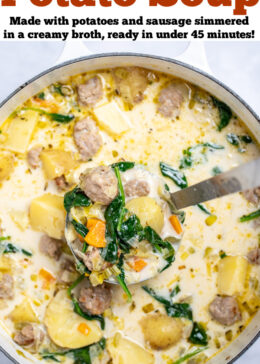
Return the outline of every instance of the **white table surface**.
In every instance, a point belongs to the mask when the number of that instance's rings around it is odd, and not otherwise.
[[[208,63],[215,77],[222,81],[231,88],[238,94],[260,115],[260,42],[204,42]],[[30,78],[51,66],[55,63],[62,52],[64,45],[62,42],[0,42],[0,102],[12,91]],[[190,42],[170,42],[165,42],[85,42],[85,44],[92,53],[114,52],[125,51],[146,53],[160,55],[173,58],[180,55],[188,46]],[[260,338],[243,356],[237,360],[236,364],[255,364],[260,363]],[[0,364],[11,364],[10,360],[0,353]],[[71,58],[74,58],[72,53]]]

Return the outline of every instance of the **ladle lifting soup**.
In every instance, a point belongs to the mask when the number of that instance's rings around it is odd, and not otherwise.
[[[49,86],[17,108],[1,126],[0,175],[1,222],[0,239],[0,316],[2,324],[15,342],[40,360],[59,361],[66,363],[123,363],[204,363],[238,336],[259,309],[260,226],[259,189],[241,194],[237,194],[189,208],[177,214],[173,210],[167,198],[168,191],[183,188],[260,156],[256,142],[239,119],[226,104],[193,85],[171,76],[135,67],[125,67],[80,74]],[[72,234],[77,265],[65,240],[66,213],[67,217],[66,234]],[[128,285],[156,275],[146,282]]]

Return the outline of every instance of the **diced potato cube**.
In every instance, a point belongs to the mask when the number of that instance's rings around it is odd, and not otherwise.
[[[99,341],[102,337],[102,332],[98,324],[94,321],[88,321],[74,313],[72,303],[67,294],[67,290],[60,290],[51,301],[46,310],[44,321],[51,339],[55,344],[61,347],[73,349],[79,348],[90,345]]]
[[[34,229],[45,233],[51,237],[58,239],[60,239],[64,236],[65,222],[65,216],[66,218],[65,210],[63,204],[63,197],[51,194],[45,194],[41,196],[32,200],[30,207],[29,215],[31,227]]]
[[[4,255],[1,255],[0,258],[0,272],[7,272],[11,270],[12,268],[12,259]]]
[[[28,110],[22,114],[14,118],[10,123],[9,127],[7,131],[7,139],[3,145],[4,148],[14,152],[21,153],[26,153],[29,144],[32,136],[32,134],[36,125],[38,113],[34,111]]]
[[[219,294],[226,295],[242,294],[245,288],[245,285],[248,267],[248,263],[246,259],[240,256],[228,256],[221,260],[219,264],[218,271],[217,283],[218,289]]]
[[[0,182],[7,179],[13,171],[14,167],[14,156],[11,154],[7,152],[6,153],[2,152],[0,154]]]
[[[154,229],[159,235],[164,225],[164,215],[162,209],[153,198],[149,197],[139,197],[131,200],[126,204],[126,208],[132,213],[137,215],[143,227],[147,226],[147,225]]]
[[[115,101],[113,101],[109,103],[101,106],[94,109],[94,113],[97,119],[100,126],[104,128],[107,132],[112,134],[115,135],[119,135],[125,132],[129,129],[129,124],[125,116]]]
[[[120,333],[116,333],[114,338],[108,340],[107,344],[107,348],[112,358],[113,364],[131,364],[135,363],[148,364],[152,364],[155,362],[154,355],[150,352],[146,350],[134,342],[127,339],[123,337]]]
[[[22,301],[22,302],[14,307],[10,314],[10,317],[14,323],[29,322],[39,322],[37,315],[32,306],[31,300],[27,297]]]
[[[13,221],[21,231],[24,231],[28,228],[29,224],[29,219],[27,211],[12,210],[10,213],[10,217],[11,217]]]
[[[60,176],[65,174],[78,166],[78,163],[73,158],[72,153],[60,150],[46,150],[41,153],[41,158],[43,166],[43,169],[47,178],[49,179],[53,179]]]

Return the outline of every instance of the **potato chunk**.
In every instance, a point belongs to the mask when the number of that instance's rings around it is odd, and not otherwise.
[[[60,176],[65,174],[71,170],[77,167],[77,163],[70,152],[68,152],[60,150],[46,150],[41,153],[41,157],[43,168],[45,174],[48,179],[53,179]]]
[[[139,218],[141,223],[144,227],[148,225],[153,228],[159,235],[164,225],[164,217],[162,209],[154,199],[150,197],[138,197],[140,198],[135,198],[126,203],[126,207],[131,213],[136,214]]]
[[[248,267],[248,263],[246,259],[242,257],[238,256],[228,256],[221,260],[219,264],[218,275],[217,279],[218,293],[224,295],[230,295],[239,294],[243,293],[245,286],[246,278]]]
[[[4,255],[1,255],[0,258],[0,272],[7,272],[11,271],[12,267],[12,260],[11,258]]]
[[[14,323],[27,322],[39,322],[37,315],[32,306],[31,300],[27,297],[20,303],[21,304],[16,305],[10,314],[10,317]]]
[[[176,318],[172,318],[166,315],[162,314],[152,314],[145,317],[140,321],[144,335],[145,341],[150,344],[151,347],[156,350],[161,350],[166,349],[176,344],[182,337],[183,325],[180,319]]]
[[[25,154],[28,148],[35,126],[36,126],[38,113],[32,110],[28,110],[16,117],[11,121],[7,131],[7,138],[3,146],[4,148],[14,152]]]
[[[0,182],[4,181],[5,180],[10,176],[14,169],[14,157],[11,153],[5,152],[7,153],[1,152],[0,155]]]
[[[65,223],[65,210],[63,204],[63,197],[51,194],[45,194],[33,200],[32,201],[30,206],[29,215],[31,227],[35,230],[43,232],[52,237],[57,239],[61,239],[64,235]]]
[[[74,349],[90,345],[99,341],[102,337],[102,332],[98,325],[95,321],[88,321],[82,318],[74,312],[71,300],[68,297],[66,290],[62,290],[57,293],[48,306],[46,310],[44,321],[51,339],[55,344],[61,347]]]
[[[146,364],[153,364],[155,361],[153,354],[143,348],[135,343],[123,337],[120,333],[116,333],[114,338],[108,340],[107,344],[107,348],[112,358],[113,364],[131,364],[135,363]]]
[[[119,135],[125,132],[129,129],[129,125],[127,121],[125,116],[115,101],[113,101],[109,103],[101,106],[94,109],[94,113],[100,126],[104,128],[107,132],[112,134],[113,135]]]

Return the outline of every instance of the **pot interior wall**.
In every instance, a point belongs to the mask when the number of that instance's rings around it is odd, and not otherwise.
[[[177,62],[165,59],[160,59],[147,56],[137,55],[104,55],[91,57],[69,62],[48,71],[30,81],[18,90],[14,92],[8,100],[3,103],[0,109],[0,125],[16,107],[48,85],[76,74],[98,69],[111,68],[119,66],[137,66],[144,67],[174,75],[197,85],[208,91],[215,96],[225,102],[240,116],[256,139],[260,144],[260,128],[259,121],[248,108],[237,96],[225,88],[222,84],[208,76],[184,65]],[[238,338],[218,355],[209,361],[210,364],[228,363],[246,348],[251,341],[255,338],[259,331],[260,327],[260,311]],[[1,345],[6,352],[18,362],[22,364],[28,364],[37,361],[26,353],[27,359],[17,353],[17,348],[6,333],[4,327],[0,327]]]

